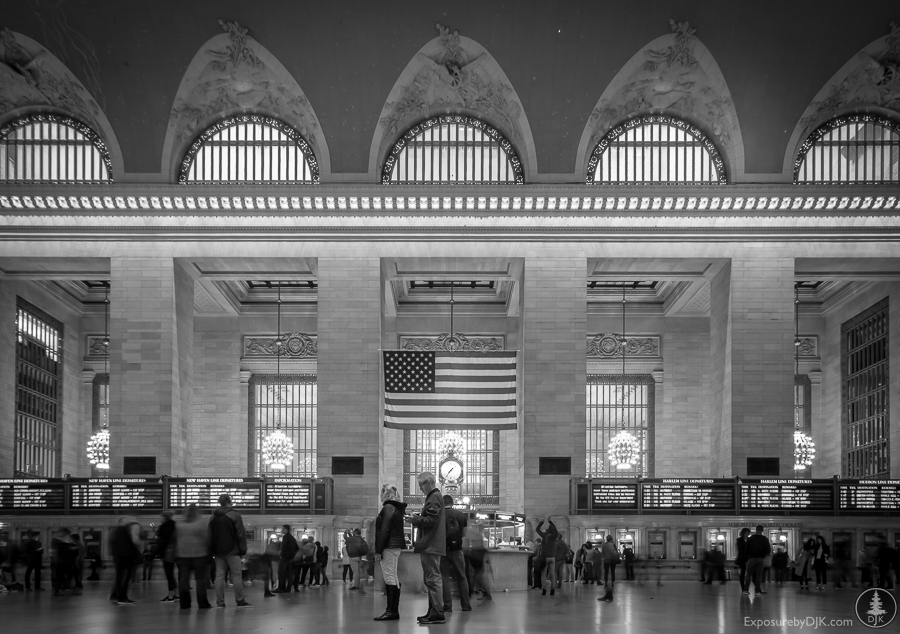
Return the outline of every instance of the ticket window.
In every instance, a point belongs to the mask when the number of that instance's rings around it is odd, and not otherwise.
[[[587,541],[592,543],[593,547],[601,546],[605,542],[608,531],[605,529],[588,529],[586,532]]]
[[[312,539],[313,542],[317,540],[317,533],[316,529],[294,529],[294,535],[299,545],[305,539]]]
[[[662,559],[666,558],[666,550],[665,546],[666,538],[666,533],[663,531],[650,531],[648,534],[648,558],[653,559]]]
[[[695,531],[681,531],[679,534],[679,558],[684,559],[697,559],[697,537]],[[652,545],[651,547],[651,554],[652,552]]]
[[[781,551],[785,551],[790,555],[789,547],[790,539],[790,532],[779,529],[773,529],[768,531],[767,535],[773,547],[773,553]]]
[[[636,530],[621,529],[617,529],[616,534],[617,544],[620,553],[623,553],[625,548],[630,548],[632,552],[636,552]]]
[[[707,530],[707,539],[708,549],[711,551],[723,552],[726,560],[730,558],[730,548],[728,531],[717,529]]]
[[[102,556],[102,531],[98,529],[84,529],[80,531],[81,539],[84,545],[86,553],[96,552]]]
[[[884,540],[883,534],[874,532],[866,532],[863,536],[864,549],[871,561],[875,561],[879,544]]]

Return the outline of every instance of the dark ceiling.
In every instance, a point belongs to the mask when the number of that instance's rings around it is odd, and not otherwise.
[[[170,108],[187,66],[204,42],[223,31],[216,20],[236,20],[276,57],[296,79],[318,115],[329,148],[333,175],[367,173],[370,148],[378,117],[396,79],[419,49],[437,35],[434,24],[439,21],[485,47],[502,67],[522,101],[534,138],[540,174],[573,174],[579,142],[590,114],[609,82],[635,53],[654,39],[669,33],[669,20],[689,21],[720,67],[733,97],[745,147],[747,174],[780,174],[789,138],[806,107],[835,72],[863,48],[888,33],[891,20],[900,20],[897,1],[873,1],[857,4],[832,1],[747,2],[647,0],[624,2],[484,1],[435,2],[431,0],[310,2],[306,1],[168,0],[32,0],[5,3],[0,25],[28,36],[46,46],[78,76],[104,107],[123,151],[126,173],[158,173]],[[93,82],[91,68],[63,32],[81,34],[100,62]]]

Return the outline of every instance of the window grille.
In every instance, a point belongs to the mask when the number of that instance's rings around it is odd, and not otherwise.
[[[632,119],[610,130],[600,141],[590,157],[586,179],[586,183],[655,183],[682,184],[727,183],[724,163],[716,147],[700,130],[681,120],[664,116],[649,116]]]
[[[888,478],[890,471],[888,403],[889,396],[888,355],[888,300],[884,299],[842,325],[842,437],[844,460],[843,476],[849,478]]]
[[[252,477],[266,474],[288,474],[307,477],[315,477],[317,472],[317,375],[253,375],[249,387],[250,439],[249,472]],[[269,471],[261,458],[263,442],[268,435],[276,430],[279,423],[282,431],[294,444],[294,457],[285,470]]]
[[[588,375],[586,390],[586,477],[654,477],[655,383],[652,375]],[[641,462],[630,470],[615,468],[608,458],[608,448],[613,436],[624,427],[637,438],[641,447]]]
[[[319,168],[312,150],[308,144],[294,128],[276,119],[254,115],[231,117],[218,122],[204,132],[190,147],[182,163],[179,180],[182,184],[244,183],[319,183]]]
[[[62,324],[19,297],[17,304],[16,367],[17,378],[15,428],[14,473],[16,477],[38,476],[43,477],[58,477],[61,465],[60,447],[61,443],[62,353]]]
[[[836,184],[867,183],[900,183],[900,124],[879,116],[869,115],[854,115],[834,119],[821,126],[810,135],[801,147],[794,165],[794,183],[832,183]]]
[[[112,171],[109,153],[99,136],[84,124],[65,116],[40,114],[23,117],[9,123],[0,128],[0,181],[27,182],[99,183],[112,182]]]
[[[492,127],[479,120],[461,116],[444,116],[426,120],[410,129],[395,145],[389,154],[383,169],[382,183],[485,184],[522,184],[524,180],[522,166],[512,144]]]
[[[109,427],[109,373],[101,373],[94,376],[92,387],[92,426],[93,432],[99,431],[104,426]]]
[[[500,430],[454,430],[464,441],[465,449],[460,458],[464,466],[464,478],[455,497],[469,496],[471,504],[498,505],[500,495],[499,460]],[[448,430],[404,430],[404,501],[414,504],[424,504],[424,497],[418,487],[417,474],[428,471],[438,477],[438,468],[444,457],[438,451],[438,444]]]
[[[795,428],[811,436],[812,428],[811,391],[811,381],[808,375],[798,375],[795,375],[795,395],[794,399],[795,417]]]

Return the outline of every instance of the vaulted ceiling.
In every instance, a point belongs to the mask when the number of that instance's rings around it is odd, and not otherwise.
[[[295,79],[316,112],[329,153],[334,181],[362,181],[370,165],[370,149],[384,103],[409,62],[424,45],[437,36],[436,21],[483,46],[496,60],[520,99],[531,129],[540,179],[549,182],[584,181],[576,172],[577,149],[591,113],[606,88],[633,56],[652,41],[670,32],[669,20],[688,21],[718,65],[730,91],[743,140],[744,171],[760,182],[780,179],[789,141],[806,108],[835,73],[870,43],[888,34],[891,20],[900,20],[895,0],[874,0],[858,5],[835,1],[778,3],[650,0],[631,2],[500,1],[414,2],[357,0],[319,3],[288,1],[256,3],[234,0],[123,2],[119,0],[34,0],[5,3],[0,25],[37,41],[62,61],[96,98],[116,135],[126,173],[158,175],[175,94],[193,58],[209,39],[223,32],[218,20],[238,21]]]

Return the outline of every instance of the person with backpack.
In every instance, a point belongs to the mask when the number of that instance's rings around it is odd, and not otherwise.
[[[559,536],[559,532],[549,515],[547,521],[548,527],[546,531],[541,531],[544,521],[540,521],[535,530],[542,538],[540,557],[545,563],[545,570],[544,581],[549,581],[550,589],[550,596],[554,595],[557,584],[556,565],[556,543]],[[547,595],[546,589],[542,581],[542,595]]]
[[[449,495],[444,495],[443,500],[445,511],[446,541],[446,554],[441,559],[442,588],[443,592],[443,612],[452,612],[451,576],[455,576],[460,597],[461,611],[471,611],[471,608],[465,561],[462,549],[463,543],[463,536],[468,524],[468,518],[466,514],[452,508],[453,498]]]
[[[377,621],[399,620],[400,583],[397,569],[401,552],[405,547],[404,517],[407,504],[401,501],[399,492],[394,485],[384,484],[381,491],[382,508],[376,519],[375,548],[375,560],[380,562],[384,582],[387,605],[385,612],[380,616],[373,618]]]
[[[564,555],[564,577],[563,582],[572,582],[577,581],[577,577],[573,567],[575,560],[575,553],[567,543]]]
[[[209,523],[210,543],[215,560],[216,574],[215,578],[216,608],[225,608],[225,571],[230,569],[237,607],[242,608],[253,607],[244,599],[241,569],[241,559],[247,552],[246,536],[241,515],[233,508],[230,496],[225,493],[218,498],[219,508],[215,509]]]
[[[355,583],[353,577],[353,571],[351,566],[351,581],[350,590],[359,589],[361,582],[366,582],[367,574],[363,567],[363,562],[365,557],[368,553],[368,546],[362,537],[360,528],[357,528],[352,531],[348,529],[345,533],[345,542],[349,559],[352,566],[356,568],[356,578]]]

